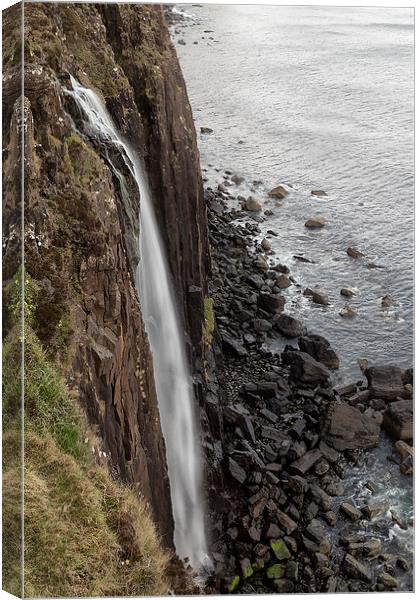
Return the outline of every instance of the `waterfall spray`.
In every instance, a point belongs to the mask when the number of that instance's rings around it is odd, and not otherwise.
[[[136,183],[140,197],[140,260],[136,276],[136,285],[140,297],[143,316],[152,351],[155,381],[163,433],[165,440],[175,528],[175,547],[180,558],[188,557],[192,566],[199,567],[208,563],[201,487],[202,481],[201,448],[196,435],[196,421],[193,408],[194,402],[191,380],[188,370],[185,349],[176,308],[175,295],[171,282],[163,246],[154,213],[148,181],[144,168],[136,154],[119,133],[100,99],[92,90],[82,87],[75,79],[71,78],[72,89],[67,92],[73,98],[82,114],[84,133],[116,148]],[[121,195],[128,194],[123,175],[107,155],[107,161],[120,184]]]

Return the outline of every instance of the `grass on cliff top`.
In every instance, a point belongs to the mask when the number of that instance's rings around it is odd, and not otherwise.
[[[168,592],[164,574],[169,558],[162,549],[146,503],[131,489],[113,481],[108,472],[96,465],[84,440],[85,428],[78,409],[70,396],[60,369],[46,353],[32,326],[36,313],[35,284],[26,274],[27,286],[24,302],[27,319],[25,326],[25,404],[24,473],[25,597],[162,595]],[[16,276],[7,297],[8,331],[3,347],[3,588],[16,595],[21,595],[21,527],[20,520],[22,483],[21,476],[21,449],[22,437],[20,431],[22,330],[20,322],[22,296],[19,289],[20,277]]]

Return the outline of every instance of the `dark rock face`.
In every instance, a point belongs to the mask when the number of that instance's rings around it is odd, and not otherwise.
[[[47,282],[48,294],[36,330],[45,346],[53,342],[55,327],[64,316],[71,321],[71,364],[67,370],[70,388],[103,442],[103,448],[110,456],[110,466],[117,477],[136,485],[148,500],[165,543],[171,547],[173,529],[164,444],[161,432],[150,351],[133,278],[138,258],[137,250],[139,199],[133,188],[130,206],[124,206],[117,182],[113,181],[100,147],[77,136],[65,111],[73,112],[62,89],[69,84],[69,73],[101,94],[116,124],[145,162],[150,175],[156,210],[188,335],[191,364],[204,360],[203,307],[209,263],[206,214],[193,121],[181,73],[162,13],[159,6],[30,4],[25,11],[25,33],[28,46],[37,50],[25,59],[25,146],[26,269],[36,282]],[[20,124],[19,97],[21,71],[12,59],[18,42],[10,31],[4,68],[7,75],[4,91],[4,146],[8,155],[6,201],[4,226],[5,256],[8,262],[7,280],[16,272],[18,210],[20,187],[14,169],[19,169]],[[210,418],[204,410],[203,422],[207,428]],[[197,397],[203,396],[198,379]]]
[[[300,350],[312,356],[316,360],[331,369],[339,369],[339,358],[331,346],[328,340],[319,335],[310,334],[306,336],[299,338],[298,342]]]
[[[413,439],[413,400],[408,399],[406,400],[400,400],[396,402],[392,402],[388,407],[384,413],[383,424],[383,428],[395,438],[402,440],[408,440]]]
[[[329,426],[326,438],[327,442],[332,445],[335,449],[341,451],[345,450],[364,449],[376,446],[379,440],[380,427],[373,419],[363,414],[356,408],[345,403],[337,401],[333,406],[329,418]]]

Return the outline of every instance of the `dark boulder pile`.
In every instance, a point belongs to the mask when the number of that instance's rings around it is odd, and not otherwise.
[[[218,442],[224,482],[212,512],[212,556],[215,567],[215,587],[223,592],[253,593],[257,591],[269,593],[371,591],[398,588],[398,574],[404,561],[401,557],[385,558],[381,539],[367,531],[361,535],[360,523],[387,518],[388,509],[377,500],[375,483],[365,482],[372,496],[369,505],[355,506],[345,498],[345,472],[363,451],[378,444],[382,425],[400,440],[397,452],[408,473],[413,458],[409,443],[409,405],[412,401],[412,382],[409,374],[393,367],[372,367],[366,371],[367,382],[360,381],[339,387],[333,387],[333,371],[339,367],[339,358],[327,340],[308,331],[306,326],[288,313],[281,287],[277,286],[279,271],[255,240],[260,232],[256,222],[237,221],[244,216],[244,210],[228,210],[225,192],[207,190],[206,197],[208,207],[213,272],[210,293],[214,303],[215,329],[213,344],[222,413],[221,438]],[[270,352],[267,342],[276,338],[295,339],[297,348],[286,344],[281,355]],[[334,533],[339,524],[347,529],[345,536]],[[288,266],[280,265],[282,274],[289,274]],[[211,210],[216,201],[221,210]]]

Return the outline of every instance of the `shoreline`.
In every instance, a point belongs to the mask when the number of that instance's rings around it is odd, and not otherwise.
[[[267,253],[257,241],[260,226],[249,221],[246,225],[235,223],[236,218],[253,215],[246,211],[228,209],[226,190],[206,189],[213,268],[209,295],[213,298],[216,326],[213,345],[216,357],[216,371],[223,400],[223,471],[226,488],[220,489],[219,509],[213,516],[212,548],[215,567],[214,587],[223,592],[251,593],[257,590],[276,593],[338,591],[365,591],[399,589],[410,589],[408,573],[411,567],[404,556],[389,552],[393,545],[384,535],[398,522],[405,531],[411,526],[379,500],[382,486],[368,481],[364,482],[366,495],[348,503],[345,487],[348,472],[369,460],[373,453],[369,449],[383,443],[379,427],[384,418],[389,422],[389,405],[381,399],[375,386],[375,368],[365,372],[370,380],[366,384],[362,373],[358,382],[332,387],[330,367],[337,367],[338,358],[325,338],[305,332],[305,326],[290,314],[287,318],[280,286],[292,275],[286,265],[269,268]],[[402,402],[406,408],[412,401],[412,372],[396,370],[401,384],[395,393],[394,381],[383,379],[382,395],[388,393],[388,402]],[[300,350],[287,345],[281,356],[264,347],[269,336],[282,336],[282,332],[295,341],[299,337]],[[412,474],[412,460],[410,456],[401,468]],[[348,426],[354,430],[346,440]],[[399,441],[397,449],[408,451]]]

